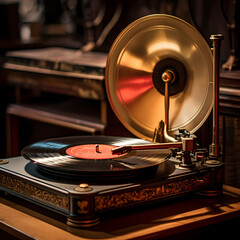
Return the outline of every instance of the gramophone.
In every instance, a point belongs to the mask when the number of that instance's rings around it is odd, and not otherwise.
[[[105,136],[83,136],[49,139],[34,143],[24,148],[20,157],[4,159],[0,168],[0,185],[3,190],[66,216],[68,225],[75,227],[87,227],[97,225],[106,214],[110,215],[117,211],[143,205],[150,205],[154,202],[193,193],[212,196],[221,194],[222,188],[223,164],[221,160],[221,151],[218,140],[219,54],[220,41],[223,35],[212,35],[213,45],[213,54],[203,38],[195,28],[181,19],[167,15],[150,15],[139,19],[127,26],[118,36],[112,46],[109,53],[106,68],[106,91],[111,107],[118,118],[127,129],[134,134],[137,138]],[[201,127],[208,117],[213,107],[213,124],[212,143],[208,150],[198,149],[195,131]]]

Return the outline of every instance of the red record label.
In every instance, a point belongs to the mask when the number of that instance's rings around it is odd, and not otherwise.
[[[68,148],[66,151],[67,154],[74,157],[84,159],[94,159],[98,160],[105,159],[111,159],[119,157],[119,155],[117,154],[112,154],[112,149],[117,147],[112,145],[98,144],[86,144],[84,145],[79,145],[72,147]],[[121,154],[121,156],[124,155],[126,154]]]

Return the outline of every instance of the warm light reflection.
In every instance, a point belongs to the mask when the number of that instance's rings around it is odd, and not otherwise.
[[[151,44],[153,45],[148,46],[147,50],[148,54],[152,54],[160,50],[171,50],[175,52],[179,52],[181,51],[179,46],[180,45],[173,42],[158,42],[155,44]]]
[[[123,139],[119,142],[117,144],[118,146],[122,146],[135,145],[139,144],[139,145],[144,143],[142,139],[134,138],[130,139]]]
[[[63,158],[63,156],[59,154],[60,155],[58,155],[53,156],[52,154],[50,159],[47,155],[47,157],[38,156],[36,159],[34,156],[31,157],[33,161],[37,161],[35,162],[43,164],[47,163],[47,165],[58,165],[64,163],[64,164],[66,163],[66,159],[69,158],[73,158],[70,156],[64,156]]]
[[[134,70],[139,70],[143,71],[148,72],[150,73],[152,69],[151,68],[149,69],[148,65],[143,57],[142,58],[137,55],[132,54],[128,51],[124,51],[124,57],[121,57],[121,66],[130,68]]]

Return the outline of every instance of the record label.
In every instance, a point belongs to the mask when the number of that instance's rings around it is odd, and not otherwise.
[[[67,149],[66,152],[69,155],[77,158],[86,159],[93,159],[97,160],[110,159],[117,158],[120,156],[117,154],[112,154],[112,149],[117,147],[112,145],[98,144],[84,144],[82,145],[74,146]],[[122,156],[126,155],[126,153],[124,154],[119,154]]]

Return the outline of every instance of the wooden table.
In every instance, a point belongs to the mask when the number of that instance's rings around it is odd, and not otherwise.
[[[19,239],[40,239],[49,240],[60,239],[76,240],[103,239],[107,240],[114,239],[114,240],[123,239],[201,239],[205,238],[224,239],[225,237],[238,236],[240,219],[240,190],[229,186],[224,186],[224,192],[222,196],[210,198],[194,196],[171,200],[164,203],[159,203],[154,206],[137,209],[107,217],[102,221],[100,225],[87,229],[79,229],[68,227],[65,223],[65,218],[62,216],[29,203],[9,195],[0,197],[0,222],[1,236],[9,233]],[[8,234],[6,239],[11,239]]]

